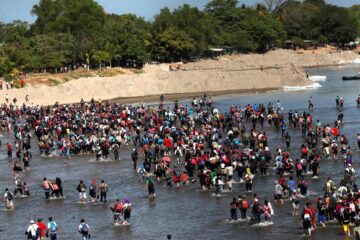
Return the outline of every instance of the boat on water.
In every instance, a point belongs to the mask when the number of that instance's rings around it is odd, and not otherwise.
[[[343,75],[342,80],[360,80],[360,75],[357,75],[353,76],[344,76]]]

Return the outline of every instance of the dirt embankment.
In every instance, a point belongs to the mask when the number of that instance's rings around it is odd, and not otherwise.
[[[123,74],[111,77],[92,77],[75,79],[53,87],[44,85],[30,86],[20,89],[4,90],[0,91],[0,102],[4,102],[6,93],[10,99],[17,98],[19,104],[24,102],[25,96],[29,95],[31,104],[48,105],[57,101],[61,103],[69,103],[78,102],[82,97],[86,102],[92,98],[106,100],[115,98],[130,102],[140,102],[144,100],[157,100],[159,95],[163,93],[167,96],[189,97],[199,93],[207,92],[220,93],[252,92],[276,89],[280,89],[284,86],[304,86],[312,83],[306,77],[304,67],[344,64],[355,59],[360,59],[359,55],[353,52],[330,53],[320,54],[307,54],[286,50],[276,50],[263,55],[255,54],[225,56],[218,60],[202,60],[198,62],[181,65],[179,71],[169,71],[169,66],[164,64],[156,65],[146,65],[140,74]]]

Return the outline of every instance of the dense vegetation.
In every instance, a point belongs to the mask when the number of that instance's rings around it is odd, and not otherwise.
[[[14,76],[20,72],[26,72],[43,70],[56,72],[60,67],[69,65],[84,64],[93,67],[125,65],[129,64],[141,67],[148,60],[165,61],[191,59],[203,55],[208,49],[220,47],[239,52],[264,52],[272,48],[284,46],[286,40],[291,40],[301,46],[307,44],[302,40],[311,40],[315,43],[324,44],[332,44],[340,47],[344,47],[360,35],[360,5],[356,5],[350,8],[345,8],[326,4],[324,0],[307,0],[303,1],[287,0],[264,0],[264,4],[259,4],[254,7],[240,5],[237,0],[213,0],[208,3],[203,10],[188,5],[184,5],[172,11],[167,8],[162,9],[158,15],[150,22],[131,14],[120,15],[106,14],[101,6],[95,0],[40,0],[38,4],[33,7],[32,12],[37,18],[33,24],[17,21],[7,24],[0,23],[0,76]]]

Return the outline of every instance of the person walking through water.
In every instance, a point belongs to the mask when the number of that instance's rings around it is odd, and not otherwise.
[[[10,192],[8,188],[6,188],[5,191],[3,198],[4,198],[6,205],[6,209],[10,210],[14,209],[13,198],[13,193]]]
[[[50,240],[57,240],[58,227],[56,223],[51,216],[50,218],[49,216],[49,221],[47,225],[48,230],[47,233],[47,234],[50,238]]]
[[[310,96],[308,100],[308,109],[311,110],[314,108],[313,101],[312,100],[312,96]]]
[[[238,203],[235,196],[234,198],[233,196],[233,199],[230,204],[230,208],[231,218],[233,220],[237,220],[237,213]]]
[[[82,237],[81,240],[86,240],[90,239],[91,235],[90,236],[91,231],[90,233],[90,228],[88,224],[86,223],[84,219],[81,219],[80,222],[80,226],[79,224],[78,230]]]
[[[32,221],[31,219],[30,224],[26,232],[25,231],[25,235],[27,235],[27,239],[36,240],[40,237],[40,231],[41,231],[37,224],[36,225],[33,219]]]
[[[131,215],[131,203],[129,199],[127,198],[125,199],[124,208],[124,220],[123,225],[126,225],[131,224],[129,222]]]
[[[89,194],[91,198],[91,202],[94,203],[98,202],[97,201],[97,190],[96,179],[93,179],[89,188]]]
[[[45,198],[48,199],[50,198],[50,187],[49,182],[45,176],[43,179],[43,182],[41,186],[43,189],[45,194]]]
[[[247,216],[246,215],[248,207],[248,203],[246,197],[247,196],[239,196],[239,200],[240,204],[239,209],[240,209],[241,217],[244,221],[245,220]]]
[[[78,193],[79,191],[80,203],[85,203],[86,201],[86,186],[83,182],[83,180],[81,180],[78,185],[77,188]]]
[[[264,202],[264,209],[265,221],[271,222],[271,215],[274,215],[274,213],[271,203],[266,200]]]
[[[108,186],[103,179],[102,181],[101,179],[101,182],[98,187],[98,190],[100,194],[100,203],[106,203],[107,199],[106,201],[106,195],[108,191]]]
[[[137,167],[138,155],[138,151],[135,149],[134,148],[131,154],[132,159],[133,163],[133,168],[135,171]]]
[[[152,180],[148,178],[146,184],[147,184],[146,186],[148,190],[149,196],[149,198],[154,198],[156,197],[155,190],[155,186]]]
[[[115,203],[111,208],[113,215],[114,225],[121,225],[122,223],[121,219],[121,215],[123,215],[124,211],[124,206],[120,200],[118,199],[117,198]]]

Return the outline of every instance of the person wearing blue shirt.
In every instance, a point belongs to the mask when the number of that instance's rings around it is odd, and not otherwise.
[[[291,196],[293,191],[296,189],[296,182],[294,181],[292,176],[290,176],[290,178],[288,182],[289,194],[289,196]]]

